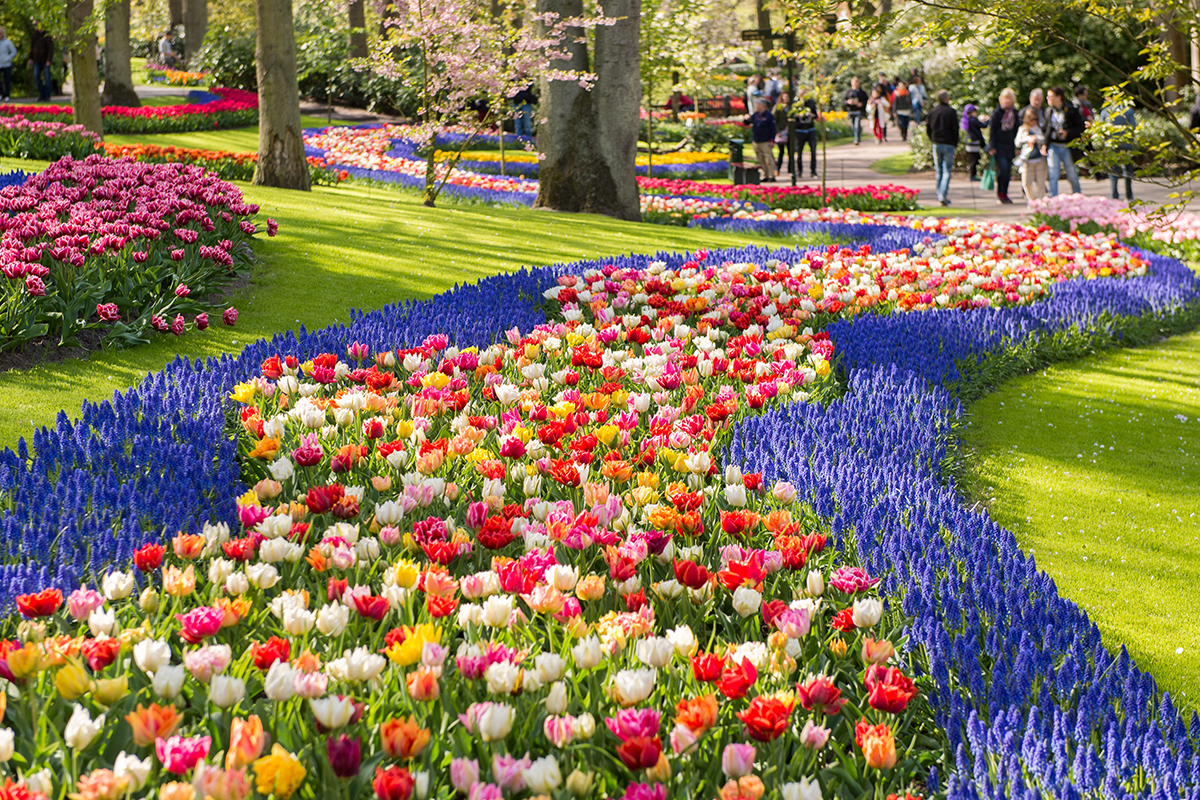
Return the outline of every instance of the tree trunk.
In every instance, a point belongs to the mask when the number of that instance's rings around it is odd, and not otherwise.
[[[259,144],[258,159],[253,180],[254,184],[309,191],[310,175],[304,151],[300,116],[292,6],[291,0],[255,0],[257,28],[256,60],[259,103]]]
[[[603,9],[606,17],[632,16],[611,27],[602,27],[596,31],[596,84],[590,93],[572,81],[543,81],[540,110],[547,122],[538,128],[538,149],[545,157],[539,166],[539,193],[534,207],[564,211],[597,213],[636,221],[640,216],[634,170],[639,125],[640,77],[638,66],[638,43],[640,0],[616,0]],[[553,61],[551,69],[590,72],[587,46],[581,39],[583,30],[570,30],[560,49],[570,53],[570,59]],[[538,0],[538,13],[555,13],[562,17],[582,17],[582,0]]]
[[[670,99],[671,113],[671,121],[678,124],[681,104],[681,93],[675,89],[680,81],[680,73],[674,70],[671,75],[672,85],[672,91]]]
[[[173,29],[183,24],[183,19],[182,0],[168,0],[168,11],[169,27]]]
[[[97,60],[97,37],[93,28],[88,27],[93,11],[93,0],[68,0],[66,9],[70,42],[75,43],[70,52],[72,79],[72,99],[74,122],[98,134],[104,132],[99,91],[99,74]]]
[[[182,6],[185,41],[185,55],[188,62],[192,63],[196,55],[200,50],[207,32],[208,22],[208,9],[207,0],[183,0]]]
[[[141,103],[133,87],[130,60],[131,55],[130,40],[130,0],[107,0],[105,7],[106,45],[106,71],[102,102],[106,105],[114,105],[130,107],[139,107]]]
[[[770,11],[766,6],[766,0],[756,0],[756,13],[758,28],[769,30],[772,28],[770,15]],[[774,42],[772,39],[763,39],[761,43],[761,48],[764,53],[768,52],[773,48]],[[767,60],[768,66],[774,67],[777,63],[776,59],[772,57]]]
[[[351,29],[349,54],[353,58],[365,58],[369,56],[364,4],[364,0],[353,0],[348,7],[349,25]]]

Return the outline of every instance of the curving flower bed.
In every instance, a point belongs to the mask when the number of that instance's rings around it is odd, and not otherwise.
[[[1143,213],[1129,210],[1129,204],[1118,200],[1073,194],[1038,199],[1030,204],[1031,221],[1061,230],[1112,233],[1139,246],[1182,260],[1193,261],[1200,259],[1200,214],[1181,210],[1163,213]]]
[[[213,151],[211,150],[142,144],[127,145],[104,143],[102,148],[110,158],[129,158],[140,163],[171,164],[189,164],[201,166],[224,180],[251,181],[253,177],[258,156],[256,152]],[[335,185],[349,177],[346,173],[331,171],[323,159],[309,156],[307,160],[310,168],[310,176],[314,184],[325,185]]]
[[[0,116],[0,156],[25,159],[54,161],[66,154],[81,159],[95,152],[99,145],[99,137],[82,126],[68,123],[31,120],[19,115],[9,116]]]
[[[76,344],[84,331],[99,331],[109,344],[126,345],[147,341],[151,331],[182,335],[188,327],[206,328],[214,296],[248,265],[257,206],[244,203],[239,189],[198,167],[136,164],[93,155],[81,161],[66,157],[38,174],[0,190],[0,267],[5,279],[0,285],[0,349],[15,349],[42,339],[61,345]],[[236,319],[236,311],[228,309],[223,318],[229,325]]]
[[[844,188],[827,188],[824,193],[818,185],[754,185],[736,186],[691,180],[663,179],[646,179],[638,181],[642,193],[718,197],[757,201],[769,205],[772,209],[783,210],[834,208],[871,212],[914,210],[919,207],[916,201],[919,190],[892,184]]]
[[[2,663],[51,709],[40,724],[64,731],[92,785],[122,793],[138,782],[190,779],[204,792],[349,793],[395,797],[570,792],[632,799],[720,794],[720,798],[873,794],[887,786],[960,796],[1190,795],[1200,763],[1179,713],[1128,660],[1105,652],[1094,627],[984,514],[965,510],[940,473],[964,397],[1031,363],[1195,323],[1200,281],[1174,261],[1134,255],[1100,239],[931,221],[928,229],[891,229],[906,255],[847,248],[625,257],[499,276],[428,301],[390,307],[327,330],[286,334],[205,366],[179,361],[133,390],[35,437],[34,452],[2,456],[4,601],[82,641],[9,648]],[[905,312],[887,283],[926,284],[962,263],[1010,307]],[[62,769],[25,782],[61,793]],[[24,757],[40,734],[32,727],[16,739]],[[11,703],[5,722],[40,718]],[[844,306],[809,310],[817,291]],[[827,369],[833,355],[849,373],[844,382]],[[872,285],[893,305],[872,307]],[[1031,303],[1019,286],[1043,286]]]
[[[256,93],[232,88],[213,88],[206,92],[193,92],[198,101],[179,105],[138,107],[104,106],[102,112],[105,133],[166,133],[185,132],[252,125],[258,121],[258,101]],[[33,105],[25,106],[0,104],[0,114],[21,115],[30,120],[49,122],[70,122],[73,112],[71,106]]]

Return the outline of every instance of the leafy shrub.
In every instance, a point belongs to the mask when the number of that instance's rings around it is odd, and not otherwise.
[[[253,34],[234,35],[227,30],[222,32],[210,31],[194,62],[188,65],[194,70],[208,73],[212,84],[250,91],[257,91],[257,78],[255,56],[255,38]]]

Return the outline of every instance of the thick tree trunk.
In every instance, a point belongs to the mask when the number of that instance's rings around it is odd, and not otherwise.
[[[770,14],[770,10],[766,7],[766,0],[756,0],[756,12],[757,22],[759,29],[772,29]],[[764,39],[761,43],[763,53],[768,52],[774,47],[774,41],[770,39]],[[773,67],[777,65],[777,61],[773,58],[769,58],[767,62],[769,66]]]
[[[208,7],[207,0],[183,0],[182,8],[185,37],[186,59],[190,64],[200,50],[207,32],[208,22]]]
[[[348,11],[349,25],[351,29],[349,54],[353,58],[368,58],[368,41],[365,26],[366,26],[364,0],[354,0],[349,4]]]
[[[611,27],[601,27],[596,34],[598,80],[590,93],[572,81],[543,81],[540,110],[547,122],[538,128],[538,149],[546,156],[539,166],[539,193],[534,207],[553,210],[598,213],[630,220],[640,219],[634,168],[638,133],[640,90],[638,47],[640,0],[611,0],[602,10],[607,17],[632,16]],[[584,32],[572,30],[561,47],[570,53],[570,60],[552,62],[551,69],[589,71],[587,44],[575,41]],[[556,13],[561,17],[582,17],[582,0],[538,0],[538,13]]]
[[[168,0],[168,25],[173,29],[178,26],[183,24],[183,19],[182,0]]]
[[[99,73],[97,61],[97,39],[94,29],[88,27],[93,11],[93,0],[68,0],[66,7],[70,42],[75,43],[71,50],[72,102],[75,122],[98,134],[103,134],[103,125],[99,89]]]
[[[292,0],[255,0],[257,31],[256,57],[259,103],[259,126],[260,130],[258,159],[254,177],[254,184],[309,191],[310,176],[303,145],[300,115],[292,5]]]
[[[132,107],[139,107],[141,103],[133,87],[130,60],[131,55],[130,38],[130,0],[107,0],[105,7],[106,48],[106,71],[102,102],[106,105],[114,105]]]

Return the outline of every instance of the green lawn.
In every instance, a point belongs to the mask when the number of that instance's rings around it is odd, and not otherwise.
[[[185,104],[188,102],[186,94],[188,88],[182,88],[179,90],[185,94],[175,95],[165,95],[140,98],[142,107],[156,107]]]
[[[247,198],[262,205],[261,220],[272,216],[280,221],[279,235],[272,240],[262,236],[256,250],[261,259],[250,285],[232,299],[242,315],[234,331],[219,325],[203,333],[188,332],[183,338],[159,337],[150,345],[122,351],[101,351],[88,358],[0,374],[0,392],[6,399],[0,411],[0,446],[11,446],[38,426],[51,424],[60,409],[76,418],[84,399],[97,401],[136,383],[180,354],[193,358],[240,350],[251,341],[305,324],[309,329],[348,319],[351,308],[373,309],[400,299],[431,296],[462,282],[525,266],[628,253],[745,244],[741,235],[618,221],[599,216],[559,214],[518,208],[446,204],[436,209],[424,208],[415,194],[354,185],[303,193],[244,186]],[[42,169],[45,164],[4,160],[0,169]]]
[[[892,176],[905,176],[911,171],[913,164],[913,157],[910,151],[892,155],[875,161],[870,165],[870,169],[881,174]]]
[[[105,135],[105,142],[120,144],[146,144],[215,150],[220,150],[253,152],[258,150],[259,126],[249,127],[191,132],[187,133]],[[328,126],[325,117],[301,116],[302,126],[306,128]],[[333,125],[353,124],[334,120]]]
[[[1200,708],[1200,607],[1193,602],[1200,577],[1200,333],[1191,333],[1145,348],[1117,350],[1014,380],[975,404],[963,439],[976,473],[968,481],[973,496],[986,502],[994,518],[1015,533],[1022,547],[1054,578],[1062,594],[1081,605],[1099,626],[1106,644],[1114,650],[1124,643],[1138,664],[1189,707]]]

